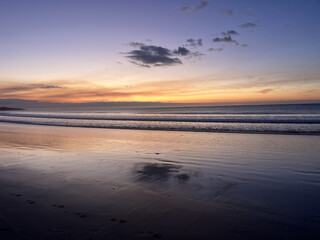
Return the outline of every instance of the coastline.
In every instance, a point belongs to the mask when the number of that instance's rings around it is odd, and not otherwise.
[[[1,186],[0,235],[8,239],[153,239],[282,239],[286,237],[290,239],[315,239],[319,236],[320,210],[318,203],[320,199],[318,161],[320,145],[319,136],[306,136],[189,132],[140,130],[100,129],[40,126],[0,123],[0,182]]]

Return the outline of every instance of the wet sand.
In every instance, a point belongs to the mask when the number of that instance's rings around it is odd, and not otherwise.
[[[6,124],[2,123],[0,129],[0,239],[199,239],[320,239],[320,136],[267,135],[176,132],[129,130],[93,129]]]

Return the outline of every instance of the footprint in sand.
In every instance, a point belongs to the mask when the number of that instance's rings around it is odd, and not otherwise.
[[[27,200],[26,202],[30,204],[35,204],[35,202],[31,200]]]
[[[21,197],[23,195],[19,194],[13,193],[10,195],[17,197]]]
[[[123,219],[120,219],[118,222],[119,223],[127,223],[127,221]],[[113,222],[117,222],[117,218],[116,220],[116,218],[111,218],[110,221]]]
[[[153,238],[162,238],[162,235],[157,233],[155,233],[151,231],[143,231],[145,232],[141,232],[139,233],[143,236],[151,236]]]
[[[74,213],[81,218],[87,218],[87,215],[83,213],[79,212],[76,212],[78,213]]]
[[[64,205],[52,204],[52,207],[60,208],[64,208],[65,206]]]

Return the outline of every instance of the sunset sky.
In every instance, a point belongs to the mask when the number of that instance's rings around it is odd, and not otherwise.
[[[0,99],[13,99],[36,100],[44,102],[78,102],[123,101],[195,103],[274,102],[307,101],[320,102],[320,0],[184,0],[34,0],[0,0]]]

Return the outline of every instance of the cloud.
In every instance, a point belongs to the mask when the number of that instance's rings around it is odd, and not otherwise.
[[[129,42],[128,45],[132,47],[140,47],[145,45],[145,44],[138,42],[131,41],[133,42]]]
[[[223,48],[209,48],[208,51],[217,51],[218,52],[223,51]]]
[[[266,89],[272,89],[275,93],[277,88],[283,92],[284,97],[280,97],[278,100],[302,99],[319,101],[319,91],[301,96],[303,92],[314,89],[314,84],[318,82],[319,76],[319,72],[301,71],[277,71],[273,72],[267,71],[256,76],[247,77],[247,73],[240,75],[233,71],[227,71],[223,75],[217,74],[191,77],[185,76],[180,79],[171,80],[162,78],[158,80],[147,80],[143,82],[136,83],[119,81],[118,86],[110,85],[109,87],[107,82],[102,85],[95,82],[87,81],[81,79],[61,80],[49,81],[40,83],[27,83],[24,81],[14,82],[0,78],[0,99],[14,99],[18,98],[28,100],[36,100],[44,102],[82,102],[113,101],[122,102],[147,101],[168,102],[172,101],[177,102],[234,102],[238,101],[242,102],[263,99]],[[61,89],[54,89],[48,90],[39,88],[39,85],[45,86],[54,85],[61,86]],[[272,99],[277,100],[270,90],[268,90]],[[16,107],[24,107],[24,105],[17,104]],[[295,87],[302,85],[306,87],[300,88]],[[126,84],[131,85],[127,88]]]
[[[226,32],[224,32],[220,33],[224,36],[233,35],[240,35],[237,31],[233,30],[229,30]]]
[[[213,42],[218,43],[233,43],[237,46],[246,47],[249,45],[247,44],[242,44],[240,43],[236,40],[232,38],[232,34],[233,36],[238,35],[240,35],[237,31],[233,30],[229,30],[225,32],[221,32],[221,35],[224,37],[217,37],[213,39]]]
[[[200,5],[194,6],[183,6],[179,9],[182,11],[191,11],[196,12],[202,10],[208,6],[210,1],[208,0],[201,0],[199,4]]]
[[[99,85],[88,81],[78,80],[62,80],[56,82],[61,86],[59,89],[55,88],[48,90],[41,87],[51,86],[50,82],[40,84],[26,83],[19,82],[21,83],[0,82],[0,99],[10,99],[17,98],[28,100],[35,100],[47,102],[78,102],[103,101],[110,101],[115,100],[119,101],[124,100],[131,101],[131,99],[137,96],[141,97],[154,96],[158,94],[152,90],[145,91],[137,88],[115,87],[110,88],[103,85]]]
[[[246,28],[251,28],[256,27],[256,24],[254,23],[249,22],[239,25],[239,27]]]
[[[0,90],[3,92],[14,92],[14,91],[18,92],[23,91],[27,91],[37,89],[55,89],[62,88],[62,87],[54,85],[35,84],[29,84],[27,85],[14,85],[9,87],[3,88]]]
[[[140,48],[137,50],[133,50],[129,52],[127,58],[133,60],[132,63],[145,67],[158,66],[169,66],[178,64],[182,64],[182,62],[179,58],[175,57],[171,50],[159,46],[147,45],[146,45],[142,43],[137,43],[131,42],[130,46]]]
[[[59,86],[49,85],[47,86],[43,86],[39,88],[46,89],[52,89],[63,88]]]
[[[178,47],[178,49],[173,51],[173,53],[177,55],[186,56],[190,54],[190,51],[184,47]]]
[[[129,46],[136,48],[138,48],[127,53],[125,53],[129,55],[125,56],[130,59],[131,63],[135,64],[139,66],[150,68],[150,67],[161,66],[171,66],[183,63],[179,57],[189,57],[189,58],[202,56],[203,54],[196,52],[192,52],[184,46],[180,46],[176,49],[172,50],[160,46],[148,45],[142,43],[134,42],[129,42]],[[199,42],[197,39],[197,45]]]
[[[224,10],[220,9],[216,11],[218,12],[218,13],[222,15],[229,16],[235,15],[234,14],[233,10],[230,9],[226,10]]]
[[[197,39],[189,38],[191,39],[188,39],[186,40],[188,44],[186,45],[194,47],[201,46],[203,45],[202,40],[201,38]]]
[[[213,42],[218,42],[233,43],[237,43],[237,41],[233,39],[232,38],[229,34],[228,36],[222,37],[217,37],[213,39]]]
[[[264,89],[256,92],[262,94],[267,94],[275,90],[273,89]]]
[[[194,7],[194,11],[198,11],[203,9],[207,7],[209,3],[209,0],[201,0],[200,3],[200,5]]]

